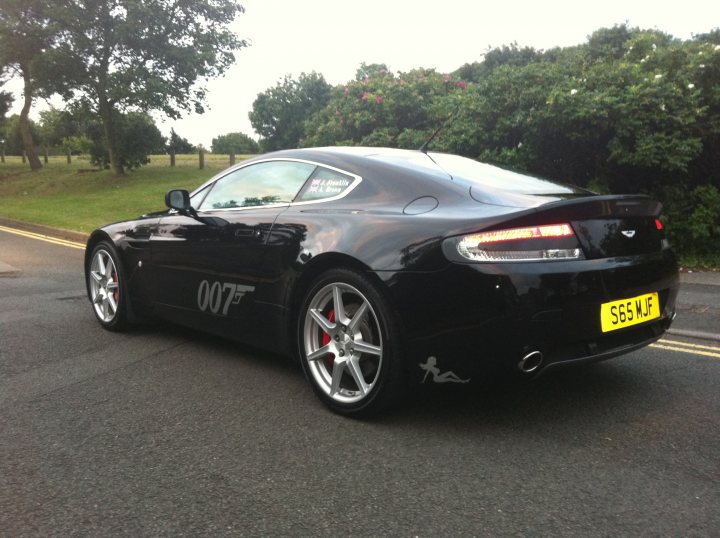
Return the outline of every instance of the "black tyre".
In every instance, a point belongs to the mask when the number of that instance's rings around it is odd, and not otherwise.
[[[95,316],[103,327],[109,330],[118,331],[126,329],[129,325],[127,289],[127,285],[123,266],[113,245],[106,241],[102,241],[95,246],[90,257],[86,271],[87,288]]]
[[[315,392],[330,409],[343,415],[359,417],[372,415],[394,403],[400,396],[403,389],[400,335],[392,311],[376,285],[360,273],[345,269],[335,269],[322,274],[311,286],[303,302],[298,325],[298,346],[301,365]]]

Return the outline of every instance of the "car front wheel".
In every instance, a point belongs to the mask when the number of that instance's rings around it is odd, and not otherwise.
[[[86,274],[89,295],[93,308],[94,314],[103,327],[112,330],[121,330],[127,328],[126,284],[122,265],[113,246],[104,240],[93,249],[87,269]]]

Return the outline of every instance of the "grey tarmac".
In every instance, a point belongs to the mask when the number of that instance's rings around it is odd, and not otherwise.
[[[521,381],[445,386],[420,394],[397,412],[373,421],[352,421],[331,414],[317,401],[298,368],[290,360],[165,324],[147,325],[126,334],[109,333],[97,325],[84,294],[82,251],[0,231],[0,261],[18,270],[0,276],[0,536],[610,536],[717,536],[720,520],[720,345],[711,340],[671,337],[686,343],[690,353],[651,347],[603,363],[558,371],[530,383]],[[720,285],[684,281],[675,329],[717,333]]]

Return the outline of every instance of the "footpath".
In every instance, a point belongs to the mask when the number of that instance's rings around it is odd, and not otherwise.
[[[716,341],[720,341],[720,271],[683,271],[680,275],[681,285],[677,303],[677,317],[668,333],[672,335]],[[22,222],[4,218],[0,218],[0,227],[10,228],[49,238],[53,238],[63,242],[72,243],[77,247],[86,243],[89,234],[41,225]],[[2,261],[2,251],[0,247],[0,277],[11,277],[19,275],[19,270]]]
[[[674,335],[711,340],[720,342],[720,271],[689,271],[680,273],[681,284],[677,302],[677,317],[668,333]]]

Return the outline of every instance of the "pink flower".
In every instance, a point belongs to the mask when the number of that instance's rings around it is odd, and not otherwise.
[[[384,102],[384,98],[380,96],[377,96],[375,100],[377,104],[380,104]]]
[[[349,93],[349,89],[350,88],[346,87],[344,89],[344,94],[348,94]]]
[[[465,89],[469,86],[468,85],[465,81],[460,81],[456,83],[456,87],[460,88]]]
[[[444,82],[447,83],[449,82],[451,78],[450,74],[445,74],[444,78]]]
[[[425,80],[425,76],[424,74],[420,74],[418,78],[418,80],[422,82],[423,81]]]
[[[369,94],[367,93],[369,92],[364,92],[361,98],[362,102],[365,102],[367,99]]]

